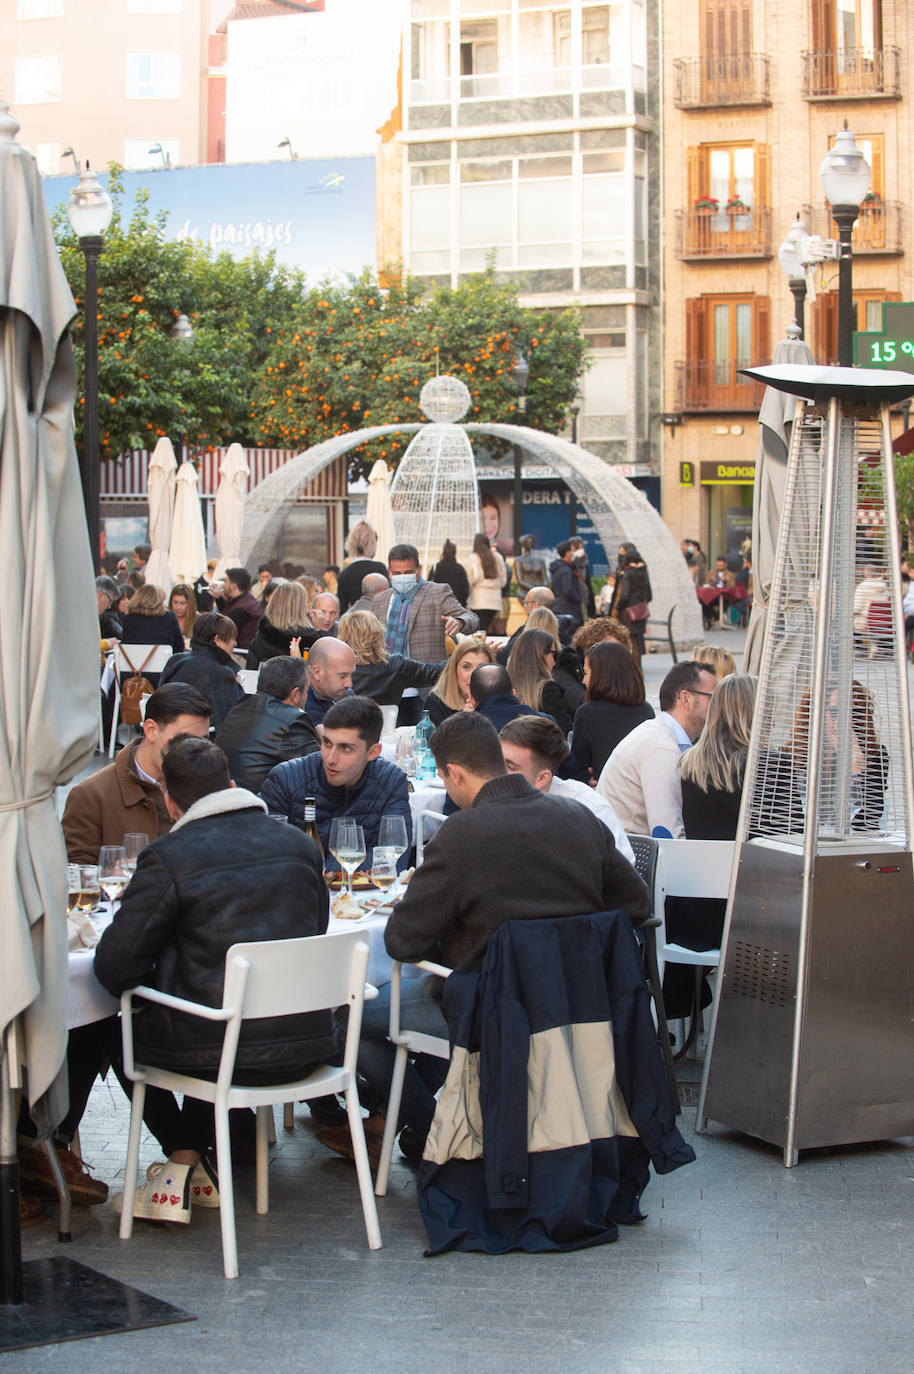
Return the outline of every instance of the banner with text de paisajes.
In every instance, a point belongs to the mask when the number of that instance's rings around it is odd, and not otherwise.
[[[221,164],[124,172],[125,197],[121,207],[122,220],[129,223],[137,190],[148,190],[151,214],[167,211],[165,234],[169,239],[192,239],[236,257],[274,250],[279,262],[302,269],[313,282],[328,274],[343,276],[376,264],[376,214],[375,161],[373,157],[284,161],[244,164]],[[75,183],[73,176],[43,178],[45,198],[50,210],[65,202]],[[107,173],[102,173],[99,180],[107,186]]]
[[[724,461],[701,461],[700,466],[700,480],[702,485],[753,485],[755,477],[755,460],[742,462]]]

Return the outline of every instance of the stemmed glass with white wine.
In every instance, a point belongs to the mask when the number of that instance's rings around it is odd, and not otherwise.
[[[379,887],[385,885],[375,877],[376,870],[392,872],[394,878],[387,880],[398,884],[397,861],[408,850],[409,838],[405,817],[398,815],[384,815],[379,824],[378,840],[373,852],[372,878]]]
[[[121,896],[130,879],[127,863],[127,851],[124,845],[101,846],[99,857],[99,884],[112,906]]]
[[[126,854],[126,868],[131,879],[135,871],[139,855],[149,844],[149,835],[142,832],[131,832],[125,834],[123,838],[124,847]]]
[[[366,857],[366,848],[363,827],[349,817],[336,817],[331,824],[329,848],[347,874],[348,882],[347,890],[349,897],[353,899],[353,888],[352,884],[353,874]]]

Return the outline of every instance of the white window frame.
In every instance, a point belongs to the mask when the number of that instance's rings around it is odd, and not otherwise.
[[[125,54],[125,92],[127,100],[179,100],[181,96],[181,53],[174,51],[130,51]],[[162,59],[169,59],[173,64],[173,81],[165,83],[161,74],[157,75],[157,66],[161,68],[165,65]],[[139,74],[139,64],[145,61],[149,62],[149,77],[144,80]],[[149,87],[149,94],[137,94],[132,86],[138,88]],[[166,84],[174,89],[172,93],[162,95],[161,88]]]
[[[63,90],[63,62],[62,55],[58,53],[47,53],[33,56],[18,56],[15,61],[15,106],[54,103],[61,101]],[[57,93],[49,94],[42,94],[36,98],[30,98],[23,89],[20,83],[25,72],[37,69],[35,64],[49,64],[49,70],[56,69],[56,83],[52,80],[46,83],[48,90],[55,89]]]
[[[17,20],[24,21],[61,17],[64,11],[63,0],[17,0]]]

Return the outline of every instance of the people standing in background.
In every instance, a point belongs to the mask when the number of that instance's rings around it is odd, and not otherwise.
[[[376,559],[377,543],[377,532],[373,524],[366,519],[356,523],[349,532],[345,545],[348,561],[338,575],[336,592],[339,602],[340,614],[345,613],[363,593],[363,580],[370,574],[388,575],[386,565]]]
[[[610,615],[627,625],[632,636],[632,655],[639,664],[644,651],[645,622],[649,614],[649,605],[652,599],[652,591],[647,567],[636,547],[630,543],[620,558]]]
[[[449,585],[457,599],[463,605],[468,605],[469,583],[465,568],[457,559],[457,549],[450,539],[444,541],[441,558],[430,574],[431,581]]]
[[[556,546],[557,557],[551,564],[549,570],[552,590],[555,598],[553,609],[556,615],[566,614],[572,617],[576,624],[581,624],[584,618],[583,609],[587,601],[587,594],[582,577],[575,567],[573,562],[571,541],[564,541]]]
[[[504,560],[499,552],[491,547],[488,537],[483,533],[476,533],[473,544],[473,550],[465,564],[470,590],[468,607],[476,613],[481,631],[488,631],[495,616],[500,614],[502,603],[502,589],[508,575]]]

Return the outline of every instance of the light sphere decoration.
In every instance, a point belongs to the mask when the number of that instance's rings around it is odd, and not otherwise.
[[[423,386],[419,400],[420,409],[432,422],[448,424],[458,422],[468,411],[471,404],[471,395],[466,385],[458,378],[446,374],[431,379]]]

